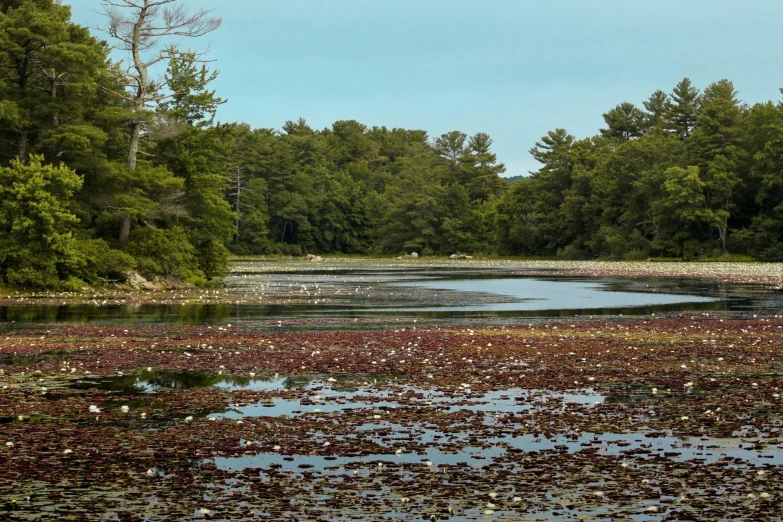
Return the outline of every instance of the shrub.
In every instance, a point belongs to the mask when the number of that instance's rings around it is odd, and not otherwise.
[[[111,248],[107,242],[101,239],[84,239],[76,241],[76,247],[79,257],[79,268],[77,274],[83,280],[94,284],[125,280],[127,273],[135,269],[136,261],[133,256],[127,253]]]
[[[150,276],[161,275],[178,277],[184,279],[205,276],[198,268],[195,248],[189,241],[186,233],[179,227],[168,229],[159,229],[148,227],[134,229],[130,234],[127,252],[135,257],[138,269],[144,274]]]

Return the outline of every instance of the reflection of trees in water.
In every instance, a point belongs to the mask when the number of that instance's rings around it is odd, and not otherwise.
[[[283,382],[283,386],[286,388],[303,388],[309,386],[313,380],[313,376],[301,375],[302,376],[287,377]]]
[[[136,394],[145,392],[143,385],[139,381],[138,376],[132,375],[124,375],[122,376],[115,376],[81,380],[72,385],[73,388],[80,389],[96,389],[123,393],[126,394]]]
[[[52,322],[57,320],[59,307],[54,305],[50,306],[35,305],[29,306],[20,306],[0,307],[0,320],[6,321],[27,322]]]
[[[223,376],[214,373],[198,372],[172,372],[160,371],[158,372],[147,372],[143,373],[141,378],[149,385],[153,387],[172,389],[185,389],[207,387],[213,386],[223,381]]]
[[[129,375],[105,377],[89,380],[83,380],[73,386],[79,389],[86,389],[93,388],[115,392],[131,394],[143,393],[152,388],[183,389],[211,387],[223,382],[236,386],[247,386],[250,382],[249,377],[230,375],[224,375],[208,372],[186,371],[145,371],[138,375]]]
[[[47,351],[36,354],[22,355],[0,354],[0,365],[26,365],[47,360],[56,361],[65,361],[73,359],[73,357],[83,351],[61,351]]]
[[[148,304],[131,304],[96,307],[91,305],[20,305],[0,307],[0,321],[23,323],[43,323],[56,322],[85,323],[95,319],[117,326],[132,326],[139,322],[165,323],[191,326],[200,324],[224,322],[232,317],[233,305],[221,304],[152,305]]]

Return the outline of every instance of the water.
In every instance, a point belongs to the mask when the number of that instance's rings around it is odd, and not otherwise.
[[[441,280],[398,284],[408,287],[419,287],[456,292],[483,293],[514,298],[511,302],[491,302],[485,304],[423,308],[427,310],[460,311],[484,310],[497,311],[572,310],[588,311],[592,309],[619,308],[623,309],[683,304],[714,303],[718,299],[710,297],[686,294],[622,291],[608,291],[605,283],[570,281],[561,281],[528,277],[513,278],[450,280]]]
[[[513,418],[518,422],[527,415],[571,406],[585,413],[600,405],[630,401],[602,395],[591,389],[564,392],[530,389],[511,389],[488,391],[421,389],[398,382],[393,376],[383,377],[380,385],[363,375],[343,375],[339,380],[325,376],[252,378],[205,372],[146,371],[137,375],[88,378],[75,382],[72,387],[78,389],[96,388],[123,395],[155,393],[168,389],[211,387],[233,391],[245,390],[267,392],[267,398],[255,403],[234,406],[226,410],[197,415],[221,421],[254,418],[303,417],[341,423],[344,416],[351,422],[361,419],[350,434],[330,436],[331,441],[365,441],[387,448],[387,452],[349,456],[332,454],[321,440],[312,447],[319,455],[288,454],[285,447],[272,451],[257,441],[239,440],[240,446],[247,447],[248,454],[236,457],[220,457],[210,460],[220,469],[234,471],[252,468],[273,468],[284,471],[314,470],[321,473],[342,474],[355,470],[365,473],[383,467],[416,467],[436,472],[442,466],[464,466],[477,469],[497,462],[518,466],[519,456],[530,452],[576,454],[581,452],[617,458],[627,466],[636,466],[664,457],[674,462],[712,464],[727,459],[755,466],[783,465],[783,452],[779,444],[763,445],[745,444],[740,438],[678,437],[668,433],[651,437],[644,432],[602,433],[581,432],[547,437],[530,433],[492,434],[498,416]],[[456,429],[449,433],[420,420],[439,413],[467,412],[483,416],[487,436],[473,440],[470,430]],[[295,397],[276,395],[291,390],[298,392]],[[129,404],[134,407],[133,399],[126,399],[113,405]]]
[[[334,328],[348,329],[389,326],[398,323],[474,321],[512,322],[515,318],[587,315],[644,314],[677,311],[738,311],[771,312],[779,309],[779,298],[776,294],[758,292],[752,287],[685,278],[638,278],[616,277],[595,278],[526,276],[519,274],[519,269],[399,268],[358,266],[294,271],[281,269],[269,273],[236,272],[226,279],[227,288],[219,293],[219,303],[199,303],[197,299],[141,304],[112,304],[101,306],[82,304],[0,306],[0,326],[11,328],[23,325],[52,323],[130,326],[149,325],[224,325],[230,323],[248,328],[290,327],[305,323],[307,328]],[[262,270],[264,263],[244,264]]]

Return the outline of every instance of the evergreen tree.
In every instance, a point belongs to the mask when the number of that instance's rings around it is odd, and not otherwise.
[[[645,113],[631,103],[627,102],[623,102],[603,115],[604,120],[607,124],[607,128],[600,131],[603,136],[625,141],[638,138],[645,132],[647,123]]]
[[[698,110],[699,100],[699,90],[693,86],[690,80],[686,77],[676,85],[670,97],[671,101],[667,117],[669,130],[674,133],[682,139],[688,138],[692,133],[696,123],[696,115]]]
[[[646,130],[649,131],[654,129],[661,130],[665,127],[670,109],[670,103],[669,96],[661,90],[656,90],[648,99],[643,102],[646,113]]]

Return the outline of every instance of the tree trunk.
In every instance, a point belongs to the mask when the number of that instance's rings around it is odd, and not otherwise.
[[[57,78],[57,74],[55,71],[53,74],[54,78],[50,79],[50,94],[52,99],[56,99],[57,95],[58,82]],[[59,111],[56,105],[55,106],[52,117],[52,121],[54,128],[58,127],[60,122],[59,115]]]
[[[17,145],[16,158],[20,161],[25,161],[27,157],[28,143],[28,134],[27,130],[22,130],[17,132]]]
[[[140,32],[146,18],[147,10],[146,5],[140,11],[138,19],[134,27],[132,46],[132,54],[137,74],[137,84],[136,95],[134,99],[134,113],[139,117],[144,108],[148,79],[147,68],[141,58],[139,50],[141,36]],[[141,122],[138,117],[131,123],[131,133],[128,151],[127,166],[128,172],[132,174],[135,171],[140,140]],[[121,221],[118,239],[119,248],[124,250],[127,246],[131,222],[130,216],[124,215]],[[130,193],[133,189],[133,185],[130,180],[126,187],[126,193]]]
[[[130,228],[130,217],[124,216],[121,221],[118,241],[120,249],[125,249],[127,245],[129,236]]]

